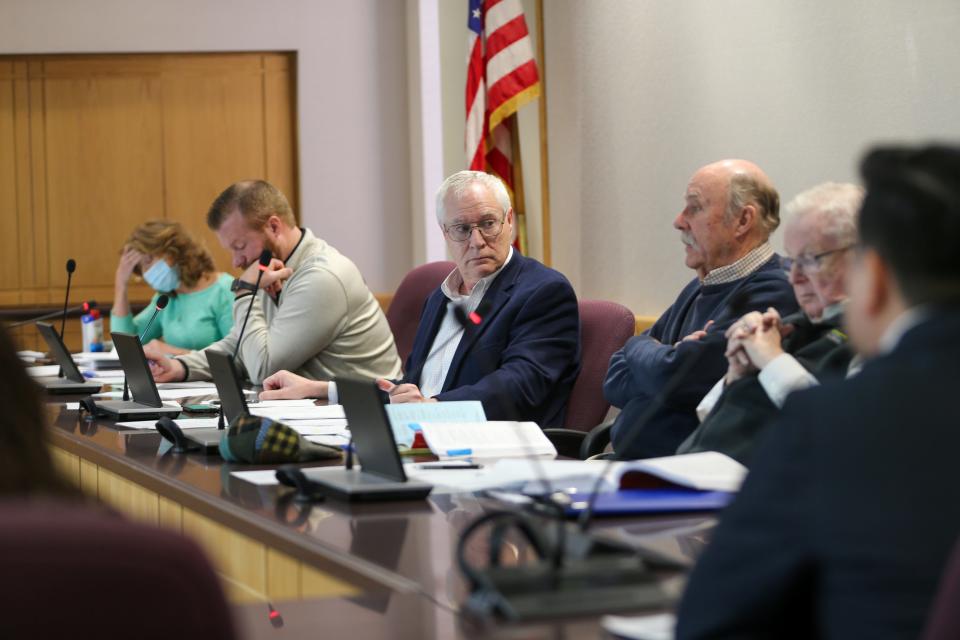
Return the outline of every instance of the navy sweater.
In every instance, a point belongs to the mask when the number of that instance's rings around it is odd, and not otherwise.
[[[622,459],[646,458],[674,454],[681,442],[697,427],[696,406],[713,385],[725,374],[728,365],[724,356],[726,341],[723,335],[727,328],[744,313],[755,310],[761,312],[772,306],[784,315],[796,312],[798,307],[793,291],[780,265],[780,257],[775,255],[756,271],[745,278],[725,284],[702,286],[697,278],[688,284],[674,303],[649,330],[630,339],[623,348],[613,355],[604,385],[604,394],[610,403],[622,409],[613,426],[611,437],[618,457]],[[645,424],[639,424],[639,418],[648,410],[651,402],[683,365],[695,358],[695,362]],[[706,337],[698,341],[676,343],[686,336],[705,327],[708,320],[713,320]],[[741,308],[733,309],[734,300]]]

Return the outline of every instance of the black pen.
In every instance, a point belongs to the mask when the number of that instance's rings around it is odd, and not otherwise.
[[[418,469],[429,470],[444,470],[467,469],[482,469],[484,465],[471,463],[469,464],[449,464],[441,463],[437,464],[427,463],[418,465]]]

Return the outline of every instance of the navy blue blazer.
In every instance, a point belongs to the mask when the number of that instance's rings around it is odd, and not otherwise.
[[[690,577],[678,617],[677,640],[728,638],[827,638],[912,639],[920,637],[942,574],[960,530],[960,483],[956,482],[957,456],[960,446],[956,401],[960,380],[960,309],[932,310],[927,319],[905,333],[894,351],[869,362],[850,380],[792,393],[752,457],[751,471],[734,503],[722,512],[717,530]]]
[[[479,308],[484,318],[478,327],[465,331],[456,351],[441,391],[436,397],[441,401],[464,400],[481,400],[488,419],[535,421],[543,428],[561,426],[569,394],[580,368],[580,331],[577,299],[571,285],[563,275],[514,250],[513,256],[485,293]],[[423,366],[444,317],[449,300],[438,287],[428,298],[424,306],[411,354],[406,364],[404,381],[419,385]]]

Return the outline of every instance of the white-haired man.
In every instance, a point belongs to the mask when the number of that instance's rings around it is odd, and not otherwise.
[[[782,319],[774,309],[747,314],[728,329],[728,373],[700,403],[696,410],[704,422],[680,445],[677,454],[710,450],[722,452],[747,464],[761,433],[791,392],[817,384],[820,379],[844,376],[853,355],[846,335],[842,329],[842,315],[847,296],[845,280],[857,235],[856,219],[863,197],[863,188],[852,184],[824,183],[799,194],[785,208],[784,244],[787,258],[782,261],[802,312]]]
[[[578,373],[580,353],[578,304],[574,291],[564,276],[513,249],[514,214],[506,188],[498,178],[482,172],[462,171],[448,177],[437,192],[437,219],[456,267],[426,301],[404,377],[399,385],[383,378],[378,382],[393,403],[480,399],[489,420],[530,420],[548,428],[562,425],[568,395]],[[283,372],[265,380],[263,398],[310,396],[317,385]],[[455,310],[457,306],[478,323],[465,327]]]

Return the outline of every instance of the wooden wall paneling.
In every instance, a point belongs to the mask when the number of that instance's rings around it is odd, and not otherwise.
[[[35,59],[27,59],[27,79],[28,119],[26,125],[28,129],[27,147],[30,155],[25,159],[28,163],[30,210],[25,212],[21,207],[21,223],[29,226],[31,238],[28,244],[24,245],[33,249],[32,272],[22,283],[21,302],[26,303],[44,303],[49,301],[48,289],[49,283],[48,257],[49,245],[47,239],[47,184],[44,103],[43,60]]]
[[[67,278],[63,267],[68,257],[78,260],[73,282],[78,299],[111,297],[118,249],[132,227],[145,219],[163,216],[163,174],[159,71],[141,56],[79,57],[66,59],[51,58],[44,61],[44,109],[46,125],[46,169],[49,253],[47,263],[50,291],[62,292]]]
[[[182,509],[182,523],[183,533],[193,538],[204,548],[223,579],[231,600],[237,602],[266,600],[266,546],[253,540],[187,508]]]
[[[17,158],[16,112],[15,107],[16,78],[13,59],[0,59],[0,221],[3,225],[4,233],[0,234],[0,304],[17,304],[20,299],[20,271],[21,253],[18,223]]]
[[[295,600],[300,598],[300,563],[290,556],[272,548],[267,548],[267,595],[272,601],[283,600]]]
[[[265,175],[264,121],[260,54],[255,54],[164,56],[163,89],[163,121],[166,218],[179,221],[207,245],[221,271],[232,271],[230,254],[219,246],[216,237],[206,226],[205,218],[210,205],[219,193],[231,183],[248,178],[258,178]]]
[[[81,458],[80,461],[80,486],[84,493],[89,496],[94,498],[98,498],[99,486],[98,488],[99,478],[99,469],[97,465]]]
[[[54,468],[64,477],[77,487],[81,487],[80,458],[77,456],[57,447],[51,447],[50,452]]]
[[[149,491],[130,481],[101,467],[98,471],[98,495],[100,500],[112,506],[133,519],[155,526],[159,524],[159,497],[156,493]]]
[[[183,222],[213,253],[219,270],[233,271],[228,255],[205,225],[205,215],[211,201],[229,183],[249,177],[266,177],[286,192],[296,212],[299,208],[295,113],[295,53],[232,53],[218,54],[68,55],[0,56],[0,219],[8,232],[0,238],[0,306],[61,304],[66,280],[64,265],[68,257],[77,260],[70,305],[95,298],[106,313],[113,296],[113,279],[120,248],[133,226],[151,218],[165,217]],[[16,333],[22,348],[44,348],[32,326]],[[130,291],[131,302],[146,302],[153,293],[143,282],[133,281]],[[66,340],[70,349],[80,349],[80,321],[69,319]]]
[[[12,66],[13,70],[15,141],[15,189],[17,200],[16,214],[17,218],[16,235],[21,253],[18,268],[19,281],[17,298],[18,302],[27,302],[22,290],[37,287],[36,263],[38,250],[34,245],[34,212],[32,182],[31,121],[30,84],[28,78],[28,66],[26,60],[21,58],[13,58]]]
[[[182,507],[177,503],[160,495],[159,500],[159,524],[164,527],[171,529],[179,533],[182,533]]]
[[[301,580],[300,591],[302,599],[319,598],[346,597],[358,595],[362,592],[353,585],[306,565],[301,565]]]
[[[266,152],[265,177],[283,191],[287,196],[294,211],[300,221],[299,200],[299,186],[297,174],[296,89],[295,53],[266,53],[262,55],[263,73],[264,127],[264,141]]]

